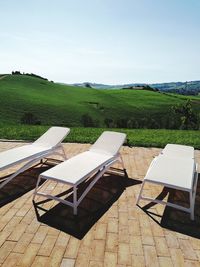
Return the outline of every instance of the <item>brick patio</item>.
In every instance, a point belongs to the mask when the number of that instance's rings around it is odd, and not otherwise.
[[[189,214],[159,205],[153,205],[141,201],[141,206],[147,209],[141,209],[135,205],[143,178],[153,157],[160,153],[160,149],[154,148],[135,148],[123,147],[121,151],[125,162],[128,178],[124,178],[122,174],[106,174],[89,193],[79,208],[77,218],[73,216],[71,208],[50,200],[37,205],[32,202],[32,194],[38,174],[51,167],[46,165],[39,165],[15,178],[0,191],[0,266],[10,267],[15,266],[60,266],[64,267],[81,266],[110,266],[167,266],[200,266],[200,182],[199,180],[197,191],[195,213],[195,222],[189,221]],[[148,187],[144,191],[151,196],[157,196],[162,192],[160,196],[164,197],[168,193],[170,199],[176,202],[183,201],[188,205],[187,195],[177,191],[168,191],[158,187]],[[64,144],[66,154],[70,157],[87,149],[90,145],[84,144]],[[52,182],[43,185],[43,190],[56,195],[69,189],[65,186]],[[0,151],[6,150],[13,147],[22,145],[22,143],[6,142],[0,142]],[[200,151],[195,151],[197,161],[200,166]],[[8,175],[11,170],[1,173],[1,177]],[[44,199],[37,197],[36,202]]]

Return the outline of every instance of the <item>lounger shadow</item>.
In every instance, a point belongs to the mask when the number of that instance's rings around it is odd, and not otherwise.
[[[162,227],[167,229],[173,231],[186,235],[200,239],[200,231],[199,233],[200,225],[200,174],[199,174],[196,192],[195,213],[195,221],[193,221],[189,218],[188,214],[183,211],[177,209],[172,207],[166,206],[162,215],[159,215],[151,210],[156,204],[155,202],[151,202],[143,206],[139,206],[152,220]],[[164,199],[168,195],[168,201],[178,204],[178,205],[189,206],[188,193],[180,190],[176,190],[168,188],[164,188],[162,192],[155,199]]]
[[[51,167],[55,166],[56,163],[57,165],[57,160],[56,162],[50,161],[46,161],[42,163],[41,162],[36,164],[27,170],[23,172],[18,175],[8,183],[1,188],[0,191],[0,207],[1,207],[15,200],[21,196],[34,189],[36,185],[38,177],[41,173],[47,170]],[[10,175],[2,177],[4,182]],[[41,185],[43,182],[45,181],[41,181]],[[1,179],[0,181],[0,186],[1,184]]]
[[[196,195],[195,208],[195,221],[191,221],[189,217],[188,218],[187,213],[174,209],[170,207],[166,207],[163,214],[160,224],[163,227],[170,230],[175,231],[192,237],[199,238],[200,240],[200,230],[199,232],[200,226],[200,174],[198,174],[198,179]],[[182,203],[182,205],[189,205],[188,201],[188,197],[187,193],[180,191],[176,190],[174,193],[169,195],[169,201],[173,201],[179,204]]]
[[[122,172],[122,175],[106,174],[99,180],[97,182],[92,188],[80,204],[77,215],[73,215],[73,211],[70,206],[60,203],[55,206],[49,210],[46,210],[42,208],[41,204],[45,202],[51,200],[47,199],[36,204],[34,201],[34,205],[36,212],[38,220],[39,221],[64,232],[73,236],[79,239],[82,239],[92,227],[111,207],[118,199],[125,190],[127,186],[131,186],[135,185],[139,183],[139,181],[125,177]],[[78,188],[78,192],[80,189],[80,195],[84,190],[85,186],[88,186],[83,184]],[[65,200],[71,201],[70,197]]]

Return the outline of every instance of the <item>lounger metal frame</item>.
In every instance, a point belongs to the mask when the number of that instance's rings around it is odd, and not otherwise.
[[[0,169],[0,171],[2,171],[10,167],[16,166],[17,165],[23,162],[27,162],[23,166],[19,168],[16,172],[5,178],[5,180],[1,183],[0,184],[0,189],[3,187],[15,177],[28,169],[36,163],[46,157],[53,154],[55,155],[59,155],[60,156],[65,160],[67,159],[65,152],[61,144],[59,142],[59,144],[52,148],[47,150],[44,150],[44,152],[40,152],[37,156],[34,156],[34,155],[21,160],[10,164]],[[0,180],[1,182],[3,179]],[[60,149],[60,153],[59,151]]]
[[[197,163],[195,163],[194,166],[193,176],[192,185],[191,189],[188,189],[176,186],[170,185],[169,184],[156,181],[153,181],[148,179],[144,179],[136,204],[138,206],[141,199],[151,201],[151,202],[169,206],[183,211],[191,214],[190,215],[191,220],[194,220],[194,213],[195,201],[197,185],[198,177],[197,167],[198,167]],[[189,208],[184,207],[173,203],[161,200],[150,198],[151,197],[142,196],[142,192],[146,183],[158,184],[159,185],[170,188],[178,190],[185,191],[189,193]],[[153,162],[152,162],[149,168],[149,169],[153,167]]]
[[[125,169],[123,160],[119,152],[116,156],[112,157],[112,159],[106,162],[99,167],[97,171],[95,168],[94,172],[89,174],[88,176],[84,177],[74,184],[57,179],[47,178],[42,176],[42,173],[39,177],[33,194],[33,202],[35,199],[36,195],[51,199],[62,203],[72,207],[73,209],[73,214],[77,216],[77,209],[80,204],[87,194],[91,189],[94,185],[112,165],[118,161],[121,165],[125,173]],[[52,180],[57,182],[60,183],[71,185],[73,190],[72,192],[73,196],[73,202],[68,201],[64,199],[44,193],[40,192],[38,192],[38,189],[41,179]],[[93,180],[90,182],[88,186],[79,198],[78,199],[77,193],[77,189],[78,185],[87,180],[93,176]],[[40,189],[41,189],[44,184],[43,183],[40,187]]]

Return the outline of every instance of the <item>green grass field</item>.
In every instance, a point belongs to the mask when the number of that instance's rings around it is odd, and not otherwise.
[[[0,139],[28,140],[33,141],[53,125],[63,125],[72,128],[70,134],[65,141],[68,142],[93,143],[105,128],[104,120],[107,118],[115,120],[126,118],[130,118],[133,120],[145,120],[147,122],[153,119],[161,122],[173,120],[172,106],[185,103],[189,97],[185,96],[141,90],[99,90],[58,84],[37,78],[24,75],[2,75],[0,78]],[[163,130],[143,129],[111,129],[127,133],[128,139],[128,145],[133,146],[163,147],[168,143],[177,143],[191,145],[200,150],[200,131]],[[22,125],[20,121],[25,112],[31,112],[40,120],[42,125],[33,126],[27,125]],[[82,128],[81,118],[83,114],[88,114],[95,120],[99,120],[99,125],[101,128]],[[191,97],[193,104],[193,108],[200,114],[200,97]]]
[[[108,130],[112,130],[126,133],[128,141],[126,145],[132,146],[155,147],[164,147],[168,143],[172,143],[189,145],[193,146],[197,149],[200,149],[200,131],[169,130],[165,130],[141,129],[135,129],[131,130],[127,129],[110,129]],[[49,128],[49,126],[13,126],[4,126],[5,127],[0,127],[0,139],[19,140],[24,140],[31,141],[35,140]],[[103,131],[108,129],[102,128],[80,128],[71,128],[71,132],[65,140],[65,142],[90,143],[93,143]]]
[[[159,128],[165,128],[165,122],[170,121],[173,115],[171,109],[173,105],[186,103],[187,97],[177,95],[158,93],[159,92],[133,90],[101,90],[63,85],[24,75],[8,75],[0,80],[0,124],[19,124],[24,113],[29,112],[33,113],[43,125],[65,125],[73,127],[77,127],[82,126],[81,121],[82,114],[88,114],[95,120],[99,120],[98,127],[105,127],[104,121],[106,117],[115,120],[124,118],[132,119],[133,121],[138,121],[146,120],[147,124],[152,118],[162,126]],[[200,114],[200,102],[198,97],[194,103],[194,107]]]

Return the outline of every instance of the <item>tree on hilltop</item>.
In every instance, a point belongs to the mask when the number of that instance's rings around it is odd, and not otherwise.
[[[83,84],[86,86],[84,87],[91,88],[92,88],[91,84],[87,82],[88,83]]]

